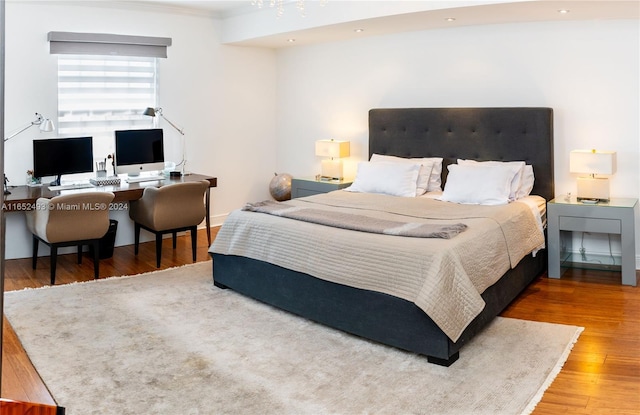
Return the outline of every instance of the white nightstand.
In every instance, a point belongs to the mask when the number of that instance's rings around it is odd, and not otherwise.
[[[335,180],[327,181],[317,180],[313,178],[304,179],[294,178],[291,183],[291,197],[294,198],[303,197],[317,194],[330,192],[330,191],[342,189],[348,187],[352,184],[352,180]]]
[[[563,235],[572,231],[614,234],[621,234],[621,253],[620,260],[614,269],[620,269],[622,274],[622,284],[636,286],[635,253],[635,224],[634,217],[638,208],[638,199],[632,198],[612,198],[608,203],[586,204],[574,199],[557,198],[547,203],[548,260],[548,277],[553,278],[561,278],[561,265],[567,262],[572,262],[569,258],[572,252],[571,245],[571,234]]]

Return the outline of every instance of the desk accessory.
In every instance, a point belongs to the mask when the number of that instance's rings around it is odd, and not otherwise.
[[[120,177],[114,176],[112,177],[98,177],[89,179],[90,183],[95,186],[119,185],[120,185],[121,181]]]
[[[30,187],[35,187],[40,186],[42,185],[41,180],[41,179],[34,176],[33,170],[27,170],[26,179],[26,185]]]
[[[96,176],[99,178],[105,178],[107,175],[106,165],[107,165],[106,159],[105,157],[104,161],[100,161],[96,162]]]
[[[6,195],[11,194],[11,193],[8,189],[8,179],[5,174],[4,176],[3,174],[4,180],[4,185],[3,183],[4,193]]]

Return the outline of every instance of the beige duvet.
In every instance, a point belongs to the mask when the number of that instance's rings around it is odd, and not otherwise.
[[[515,266],[521,259],[544,243],[544,236],[528,204],[515,202],[505,206],[483,206],[454,204],[424,197],[406,198],[382,195],[336,191],[330,193],[292,200],[286,203],[318,209],[331,209],[378,218],[400,221],[439,224],[465,223],[469,228],[451,239],[403,237],[346,230],[259,213],[238,210],[231,213],[218,233],[210,252],[222,254],[243,256],[271,263],[326,280],[363,289],[386,293],[412,302],[428,314],[450,339],[456,341],[466,327],[482,310],[485,304],[480,294],[499,279],[508,269]]]

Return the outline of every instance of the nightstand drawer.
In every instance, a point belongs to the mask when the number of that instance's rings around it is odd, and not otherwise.
[[[322,193],[326,193],[325,192],[314,189],[296,188],[292,193],[292,198],[296,198],[310,196]]]
[[[291,197],[295,198],[315,195],[345,188],[350,186],[352,182],[347,180],[337,181],[321,181],[313,179],[305,179],[293,178],[291,184]]]
[[[621,220],[611,219],[600,219],[566,216],[559,216],[559,229],[565,231],[575,231],[601,233],[616,234],[621,234],[622,230],[622,224]]]

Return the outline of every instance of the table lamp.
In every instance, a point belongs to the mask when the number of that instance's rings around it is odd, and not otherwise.
[[[603,201],[607,201],[610,199],[609,188],[609,179],[606,177],[596,177],[596,175],[611,175],[615,173],[616,167],[616,152],[610,151],[599,151],[593,150],[574,150],[570,152],[570,173],[587,174],[590,176],[584,177],[578,177],[577,184],[577,199],[580,201],[590,201],[594,202]]]
[[[343,162],[339,159],[350,155],[350,142],[341,140],[329,139],[315,141],[315,156],[328,157],[328,159],[322,160],[321,169],[321,178],[335,180],[343,180]]]

